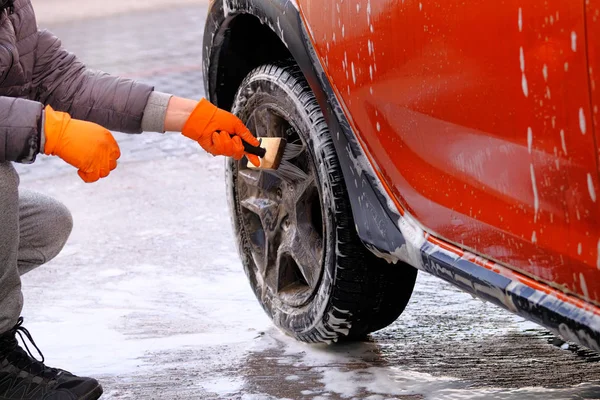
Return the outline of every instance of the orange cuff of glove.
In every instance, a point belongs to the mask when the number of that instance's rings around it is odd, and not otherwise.
[[[218,108],[207,100],[202,98],[196,107],[190,115],[183,128],[182,133],[185,136],[196,141],[200,142],[201,138],[207,129],[208,125],[210,124],[218,109]]]
[[[59,142],[60,134],[70,122],[71,118],[69,114],[54,111],[51,106],[46,106],[45,110],[44,129],[45,142],[44,149],[42,149],[43,153],[47,155],[57,155],[55,152]]]

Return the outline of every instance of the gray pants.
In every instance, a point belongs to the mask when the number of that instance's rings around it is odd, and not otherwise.
[[[20,276],[47,262],[56,256],[62,249],[72,231],[72,216],[66,207],[54,199],[35,192],[24,190],[19,190],[19,176],[10,162],[0,163],[0,334],[9,330],[14,326],[22,311],[23,301]]]

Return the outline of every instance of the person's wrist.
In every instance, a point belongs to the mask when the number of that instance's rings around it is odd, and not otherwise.
[[[165,118],[165,131],[183,132],[184,128],[190,117],[199,104],[199,101],[172,96],[169,102]]]

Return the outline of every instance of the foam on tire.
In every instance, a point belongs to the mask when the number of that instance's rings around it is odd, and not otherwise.
[[[241,210],[236,195],[237,164],[230,160],[227,167],[228,191],[234,228],[243,265],[253,290],[264,309],[279,328],[301,341],[308,342],[333,342],[343,339],[356,339],[390,324],[402,313],[410,298],[415,282],[417,270],[405,264],[392,265],[374,255],[364,246],[357,234],[346,187],[335,149],[324,116],[314,95],[300,70],[292,60],[280,63],[263,65],[250,72],[240,86],[231,110],[243,120],[247,118],[253,106],[262,101],[273,101],[299,125],[306,128],[299,131],[317,167],[324,221],[325,245],[324,270],[317,293],[308,304],[301,307],[291,307],[278,300],[276,294],[262,287],[255,275],[255,269],[240,216]]]

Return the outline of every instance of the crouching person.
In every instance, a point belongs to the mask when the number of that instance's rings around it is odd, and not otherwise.
[[[60,158],[74,167],[85,182],[94,182],[109,175],[116,167],[120,153],[118,145],[108,129],[130,133],[176,131],[197,142],[207,152],[239,159],[245,156],[255,164],[260,163],[255,156],[245,154],[242,140],[256,146],[258,142],[239,119],[204,100],[199,102],[154,91],[150,86],[88,69],[72,54],[63,49],[58,38],[49,32],[38,30],[34,13],[30,0],[0,0],[0,399],[90,400],[99,398],[103,391],[95,379],[78,377],[61,369],[47,367],[42,356],[40,361],[19,345],[17,335],[37,348],[21,317],[23,302],[20,276],[54,258],[64,246],[71,232],[72,220],[67,208],[52,198],[30,191],[19,189],[19,178],[12,163],[33,163],[39,153]]]

